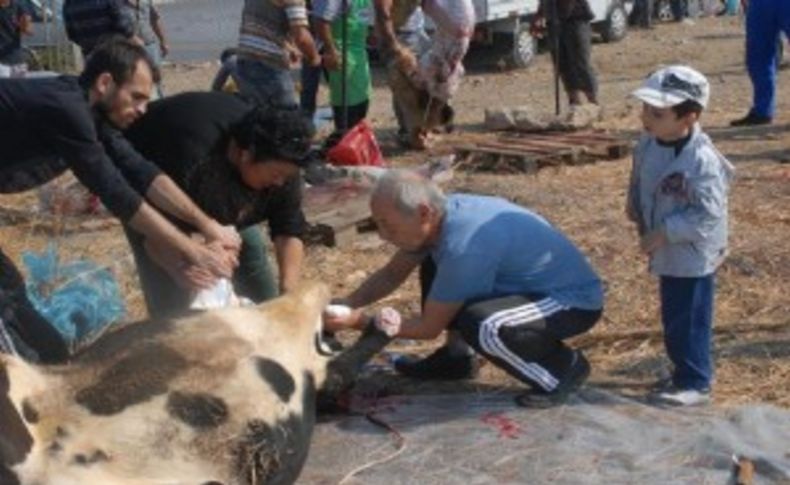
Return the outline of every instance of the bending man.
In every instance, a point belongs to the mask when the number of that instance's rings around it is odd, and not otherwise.
[[[4,141],[0,146],[0,193],[22,192],[46,183],[69,169],[115,216],[155,245],[170,248],[178,264],[170,268],[172,276],[186,286],[197,288],[211,285],[217,276],[231,275],[240,241],[234,231],[229,231],[204,213],[160,170],[137,153],[122,136],[119,130],[128,126],[145,112],[153,83],[159,77],[142,47],[126,40],[114,40],[99,46],[89,58],[79,79],[67,76],[49,78],[0,80],[0,130],[4,135]],[[26,295],[22,277],[8,258],[0,250],[0,317],[14,340],[16,350],[28,359],[54,362],[67,358],[67,347],[55,330],[33,308]],[[148,201],[203,234],[214,248],[193,241],[160,214]]]
[[[357,309],[347,318],[327,318],[328,328],[362,327],[369,323],[359,309],[383,298],[399,287],[416,268],[420,267],[420,281],[424,298],[422,313],[395,326],[389,325],[382,329],[394,336],[411,339],[433,339],[445,330],[457,332],[463,340],[493,363],[530,386],[531,390],[519,396],[516,401],[522,406],[543,407],[561,403],[585,380],[590,370],[588,362],[582,353],[567,346],[563,340],[587,331],[598,321],[602,313],[603,295],[601,282],[585,257],[564,235],[537,214],[498,198],[459,194],[446,197],[431,183],[413,174],[390,172],[381,178],[372,194],[371,209],[381,237],[397,246],[398,251],[386,265],[375,273],[345,299],[345,303]],[[396,362],[396,369],[409,376],[421,378],[461,378],[473,375],[473,357],[444,346],[422,361]]]
[[[235,95],[217,92],[196,92],[178,95],[152,103],[149,110],[125,135],[136,148],[172,178],[207,213],[221,223],[238,227],[242,238],[239,266],[234,273],[234,285],[240,294],[258,302],[272,298],[280,291],[288,291],[298,282],[303,258],[303,246],[301,238],[305,223],[301,208],[301,192],[300,167],[306,162],[313,133],[312,124],[296,109],[256,109]],[[136,259],[141,282],[150,316],[170,315],[185,311],[189,306],[191,295],[189,291],[178,286],[154,260],[166,267],[171,258],[161,251],[151,251],[151,257],[143,248],[143,240],[133,231],[126,231]],[[279,286],[274,283],[258,223],[268,221],[279,271]]]

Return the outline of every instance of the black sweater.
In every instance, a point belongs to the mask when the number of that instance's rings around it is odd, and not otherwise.
[[[0,177],[11,176],[15,171],[32,170],[39,164],[61,165],[64,161],[75,175],[116,216],[124,222],[136,213],[151,182],[161,171],[135,151],[118,130],[96,115],[89,106],[86,94],[74,77],[62,76],[42,79],[0,79]]]
[[[232,165],[227,155],[231,127],[245,116],[253,107],[234,95],[218,92],[192,92],[169,97],[150,104],[147,113],[125,133],[126,138],[144,155],[175,181],[202,210],[222,224],[231,224],[241,228],[268,220],[271,238],[282,235],[300,237],[304,231],[305,222],[301,206],[301,181],[297,176],[283,186],[257,191],[244,184],[237,169]]]

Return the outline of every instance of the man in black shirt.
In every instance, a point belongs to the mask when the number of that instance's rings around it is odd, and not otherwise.
[[[62,11],[66,32],[69,39],[80,47],[84,57],[88,56],[96,46],[109,36],[120,36],[134,41],[143,44],[142,40],[135,35],[135,22],[126,5],[126,0],[65,0]]]
[[[147,113],[125,133],[126,138],[146,157],[172,178],[208,215],[221,223],[237,226],[242,237],[239,265],[234,275],[234,286],[240,294],[258,302],[274,297],[277,293],[269,267],[258,223],[267,220],[278,264],[280,291],[288,291],[298,281],[303,257],[302,233],[305,223],[301,207],[301,181],[298,169],[306,162],[313,133],[312,123],[297,109],[260,109],[231,94],[218,92],[192,92],[171,97],[151,103]],[[144,251],[142,239],[133,232],[127,232],[137,263],[138,271],[150,316],[172,315],[188,309],[191,295],[172,281],[152,260],[160,259],[166,263],[170,258],[155,251]]]
[[[0,80],[0,133],[4,134],[0,148],[0,193],[21,192],[43,184],[69,169],[117,217],[152,244],[170,248],[178,263],[167,268],[173,278],[192,288],[209,287],[219,276],[231,276],[241,242],[235,231],[222,226],[199,209],[170,178],[136,152],[118,130],[128,126],[145,112],[154,80],[158,77],[142,47],[126,40],[113,40],[96,48],[79,79],[66,76],[52,78]],[[4,325],[27,358],[53,362],[67,358],[67,349],[57,333],[33,308],[26,296],[22,277],[8,258],[0,250],[0,325]],[[199,243],[186,236],[146,201],[203,233],[209,245]]]
[[[32,22],[30,14],[26,11],[19,0],[0,0],[0,64],[11,65],[20,64],[24,62],[24,58],[21,47],[21,34],[27,34],[28,35],[32,33]]]

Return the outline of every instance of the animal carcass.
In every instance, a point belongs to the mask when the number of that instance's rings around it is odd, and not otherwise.
[[[333,393],[349,384],[359,366],[388,342],[387,336],[371,327],[352,347],[335,357],[327,355],[320,342],[322,310],[329,300],[328,290],[322,285],[310,285],[259,307],[234,308],[194,314],[178,320],[145,322],[129,325],[102,338],[67,365],[41,368],[0,353],[0,482],[43,485],[226,484],[291,483],[297,479],[306,458],[313,427],[317,392],[324,388]]]

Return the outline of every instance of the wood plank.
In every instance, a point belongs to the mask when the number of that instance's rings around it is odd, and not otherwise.
[[[335,204],[328,210],[306,214],[308,225],[308,240],[332,247],[347,245],[352,241],[360,229],[370,227],[372,219],[369,204],[369,195],[365,195],[344,201],[342,204]]]
[[[533,139],[517,137],[511,138],[502,138],[498,141],[509,146],[516,145],[520,147],[532,147],[547,152],[556,152],[557,150],[584,151],[586,147],[552,140]]]

